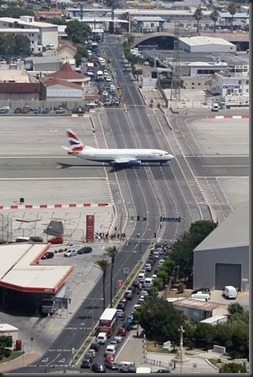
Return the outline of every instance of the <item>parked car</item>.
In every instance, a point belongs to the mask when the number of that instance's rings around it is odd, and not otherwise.
[[[119,368],[119,364],[113,361],[106,361],[105,359],[104,364],[104,365],[107,369],[114,370],[118,370]]]
[[[70,257],[78,255],[77,254],[77,250],[75,249],[70,249],[66,251],[65,250],[64,255],[66,257]]]
[[[117,309],[120,309],[125,310],[126,306],[126,304],[125,303],[120,301],[117,306]]]
[[[63,237],[59,236],[55,236],[57,237],[54,237],[48,240],[48,242],[50,242],[52,244],[63,244]]]
[[[46,252],[42,257],[42,259],[49,259],[54,257],[54,253],[52,252]]]
[[[65,109],[61,107],[59,108],[58,108],[55,110],[56,114],[64,114],[65,113]]]
[[[43,238],[38,236],[31,236],[29,241],[32,242],[38,243],[36,242],[40,243],[43,242]]]
[[[114,341],[115,339],[117,343],[121,343],[123,339],[122,336],[118,335],[117,334],[114,338]]]
[[[151,272],[152,268],[152,265],[150,263],[146,263],[145,266],[145,271],[150,272]]]
[[[132,300],[132,299],[134,296],[133,291],[130,289],[126,290],[126,291],[124,295],[124,297],[128,299],[128,300]]]
[[[80,254],[85,254],[90,253],[92,252],[92,248],[90,247],[87,246],[83,247],[77,250],[77,253]]]
[[[120,318],[124,318],[125,316],[124,310],[122,309],[117,309],[117,316]]]
[[[90,347],[90,349],[94,349],[96,351],[100,350],[99,349],[99,345],[95,339],[91,344]]]
[[[201,287],[192,291],[192,294],[195,294],[199,292],[208,293],[210,293],[210,288],[208,287]]]
[[[91,367],[91,370],[96,373],[105,373],[105,366],[101,364],[95,363],[93,363]]]
[[[92,360],[93,360],[92,356],[88,354],[85,354],[80,367],[83,368],[90,368],[92,364]]]
[[[136,367],[132,365],[121,365],[119,368],[119,372],[124,373],[136,373]]]
[[[172,372],[168,369],[159,369],[155,372],[158,373],[170,373]]]
[[[113,362],[115,360],[115,356],[116,355],[112,354],[109,353],[105,355],[104,360],[106,362]]]
[[[127,335],[127,331],[126,328],[120,327],[117,332],[117,336],[118,335],[123,337]]]
[[[6,107],[1,107],[0,110],[0,114],[5,114],[9,113],[9,109]]]
[[[50,111],[50,109],[48,108],[43,108],[42,110],[41,108],[41,113],[44,114],[48,114]]]
[[[95,358],[96,354],[96,350],[92,348],[90,348],[87,353],[88,354],[89,354],[93,357],[91,358]]]

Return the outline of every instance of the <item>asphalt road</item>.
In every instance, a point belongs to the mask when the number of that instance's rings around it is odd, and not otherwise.
[[[206,185],[214,197],[218,215],[223,219],[233,209],[216,180],[215,174],[242,176],[247,175],[248,156],[241,156],[240,158],[226,159],[222,156],[218,158],[206,157],[199,144],[190,132],[184,118],[181,122],[176,122],[174,118],[169,120],[174,127],[172,132],[163,114],[158,110],[146,109],[138,90],[129,78],[129,74],[122,70],[121,61],[121,52],[110,38],[105,45],[108,54],[112,59],[112,65],[118,81],[124,92],[127,111],[119,109],[106,109],[92,114],[95,130],[94,134],[96,143],[101,147],[148,147],[166,149],[174,154],[175,158],[170,164],[159,166],[143,166],[139,168],[115,171],[109,168],[94,167],[79,160],[64,157],[60,154],[44,160],[37,158],[29,162],[25,155],[13,163],[13,159],[2,157],[0,163],[7,178],[15,177],[49,177],[53,175],[65,179],[88,175],[94,178],[108,176],[112,193],[118,212],[118,227],[123,230],[126,224],[129,232],[128,243],[123,248],[116,260],[114,279],[114,287],[119,279],[124,278],[122,267],[127,266],[132,269],[139,259],[139,253],[132,253],[138,249],[143,255],[152,241],[159,240],[176,240],[195,220],[211,218],[209,209],[210,199],[206,197],[201,185],[198,180],[202,176],[205,183],[209,176],[215,178],[211,185],[209,181]],[[36,364],[14,371],[25,373],[44,373],[56,369],[65,369],[72,357],[73,348],[78,349],[91,330],[92,324],[102,312],[102,305],[91,308],[91,302],[94,297],[102,297],[102,283],[100,279],[77,312],[59,335],[50,348]],[[160,222],[160,216],[165,217],[182,218],[181,222]],[[109,302],[109,283],[107,279],[106,288],[107,293],[106,306]],[[50,148],[42,154],[50,154]],[[195,116],[192,120],[200,118]]]

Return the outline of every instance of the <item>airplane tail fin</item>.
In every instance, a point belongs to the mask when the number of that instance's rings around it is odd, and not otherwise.
[[[69,143],[69,147],[64,147],[63,145],[63,149],[65,149],[68,153],[69,154],[77,154],[81,152],[86,148],[91,148],[89,147],[84,145],[80,139],[78,137],[71,129],[67,129],[66,132],[68,139]]]

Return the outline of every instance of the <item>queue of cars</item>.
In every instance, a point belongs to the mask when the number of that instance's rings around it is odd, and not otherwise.
[[[144,300],[148,296],[154,280],[157,276],[155,273],[157,268],[159,268],[159,262],[168,251],[168,245],[156,245],[154,249],[151,252],[143,268],[129,287],[127,288],[116,306],[118,319],[117,327],[110,339],[105,333],[99,333],[90,346],[90,349],[95,349],[95,344],[97,345],[96,350],[93,354],[93,358],[89,358],[87,362],[87,353],[85,354],[80,367],[88,369],[92,372],[99,373],[103,373],[107,371],[125,373],[136,373],[136,367],[133,361],[117,361],[117,353],[129,331],[136,326],[136,322],[134,318],[134,311],[143,304]],[[96,357],[98,349],[102,350],[103,363],[101,360],[101,352],[98,352],[100,356]],[[157,252],[159,256],[159,261],[156,257]],[[163,373],[162,370],[157,373]]]

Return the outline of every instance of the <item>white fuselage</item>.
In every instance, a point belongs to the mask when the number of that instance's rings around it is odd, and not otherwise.
[[[162,150],[150,149],[98,149],[88,148],[78,153],[72,153],[78,157],[93,161],[106,162],[120,161],[129,160],[139,160],[143,162],[165,162],[175,158],[167,152]]]

